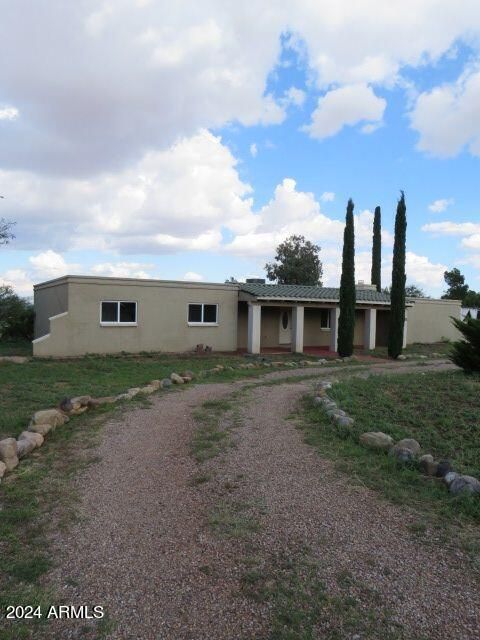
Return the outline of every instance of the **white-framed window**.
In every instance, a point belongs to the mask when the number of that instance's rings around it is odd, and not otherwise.
[[[326,329],[324,330],[330,329],[330,309],[321,309],[320,312],[320,325],[321,329]]]
[[[131,301],[109,301],[101,301],[100,308],[100,324],[103,326],[137,326],[137,302]]]
[[[188,303],[188,313],[187,320],[189,326],[207,325],[212,326],[218,325],[218,304],[196,303]]]

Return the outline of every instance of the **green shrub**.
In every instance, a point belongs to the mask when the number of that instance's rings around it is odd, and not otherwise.
[[[7,286],[0,286],[0,338],[18,339],[16,338],[31,340],[33,337],[34,311],[32,303],[14,293],[11,287]]]
[[[452,351],[451,360],[460,367],[467,373],[480,372],[480,319],[467,318],[463,321],[456,318],[452,318],[453,324],[461,333],[464,339],[454,342]]]

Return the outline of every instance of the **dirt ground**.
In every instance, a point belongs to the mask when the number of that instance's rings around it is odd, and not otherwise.
[[[290,414],[318,380],[303,380],[305,369],[270,374],[261,380],[223,384],[200,384],[156,397],[148,408],[134,408],[106,424],[98,451],[101,460],[87,468],[75,481],[81,497],[81,520],[65,533],[57,533],[53,542],[55,566],[48,579],[67,604],[104,605],[111,625],[104,627],[102,637],[130,640],[228,640],[276,637],[271,622],[279,599],[254,598],[244,581],[256,569],[255,580],[274,591],[279,579],[296,580],[313,593],[316,582],[327,596],[322,614],[315,619],[311,638],[452,638],[466,640],[480,638],[480,595],[466,555],[437,545],[418,544],[409,527],[413,518],[406,509],[388,503],[370,490],[333,470],[333,465],[305,443]],[[222,419],[230,429],[231,444],[218,456],[200,464],[191,455],[192,438],[198,426],[194,414],[207,401],[229,400],[233,408]],[[99,638],[95,622],[73,620],[61,623],[52,621],[48,631],[50,638]],[[373,366],[373,373],[409,372],[407,364]],[[323,368],[318,377],[329,379],[331,371]],[[438,361],[432,368],[448,368],[447,364]],[[356,601],[355,612],[349,609],[352,597]],[[277,380],[278,384],[266,386],[265,381]],[[280,380],[298,376],[298,381]]]

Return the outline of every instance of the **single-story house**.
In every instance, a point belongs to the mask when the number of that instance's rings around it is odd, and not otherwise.
[[[253,353],[288,350],[299,352],[311,350],[337,350],[339,307],[339,289],[329,287],[267,284],[259,280],[225,284],[69,275],[34,286],[35,324],[34,355],[64,357],[96,353],[137,352],[187,352],[202,344],[218,352],[246,351]],[[460,317],[460,301],[425,299],[407,299],[404,343],[433,342],[458,336],[449,317]],[[355,346],[368,349],[386,345],[390,311],[390,299],[387,294],[377,292],[373,285],[359,284],[356,289]]]

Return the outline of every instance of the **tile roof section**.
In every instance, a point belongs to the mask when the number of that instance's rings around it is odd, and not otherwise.
[[[309,300],[316,301],[320,300],[339,301],[339,289],[326,287],[298,285],[252,284],[242,284],[240,286],[240,290],[261,299],[268,299]],[[369,302],[381,304],[390,304],[390,295],[371,289],[356,288],[356,298],[357,302]]]

